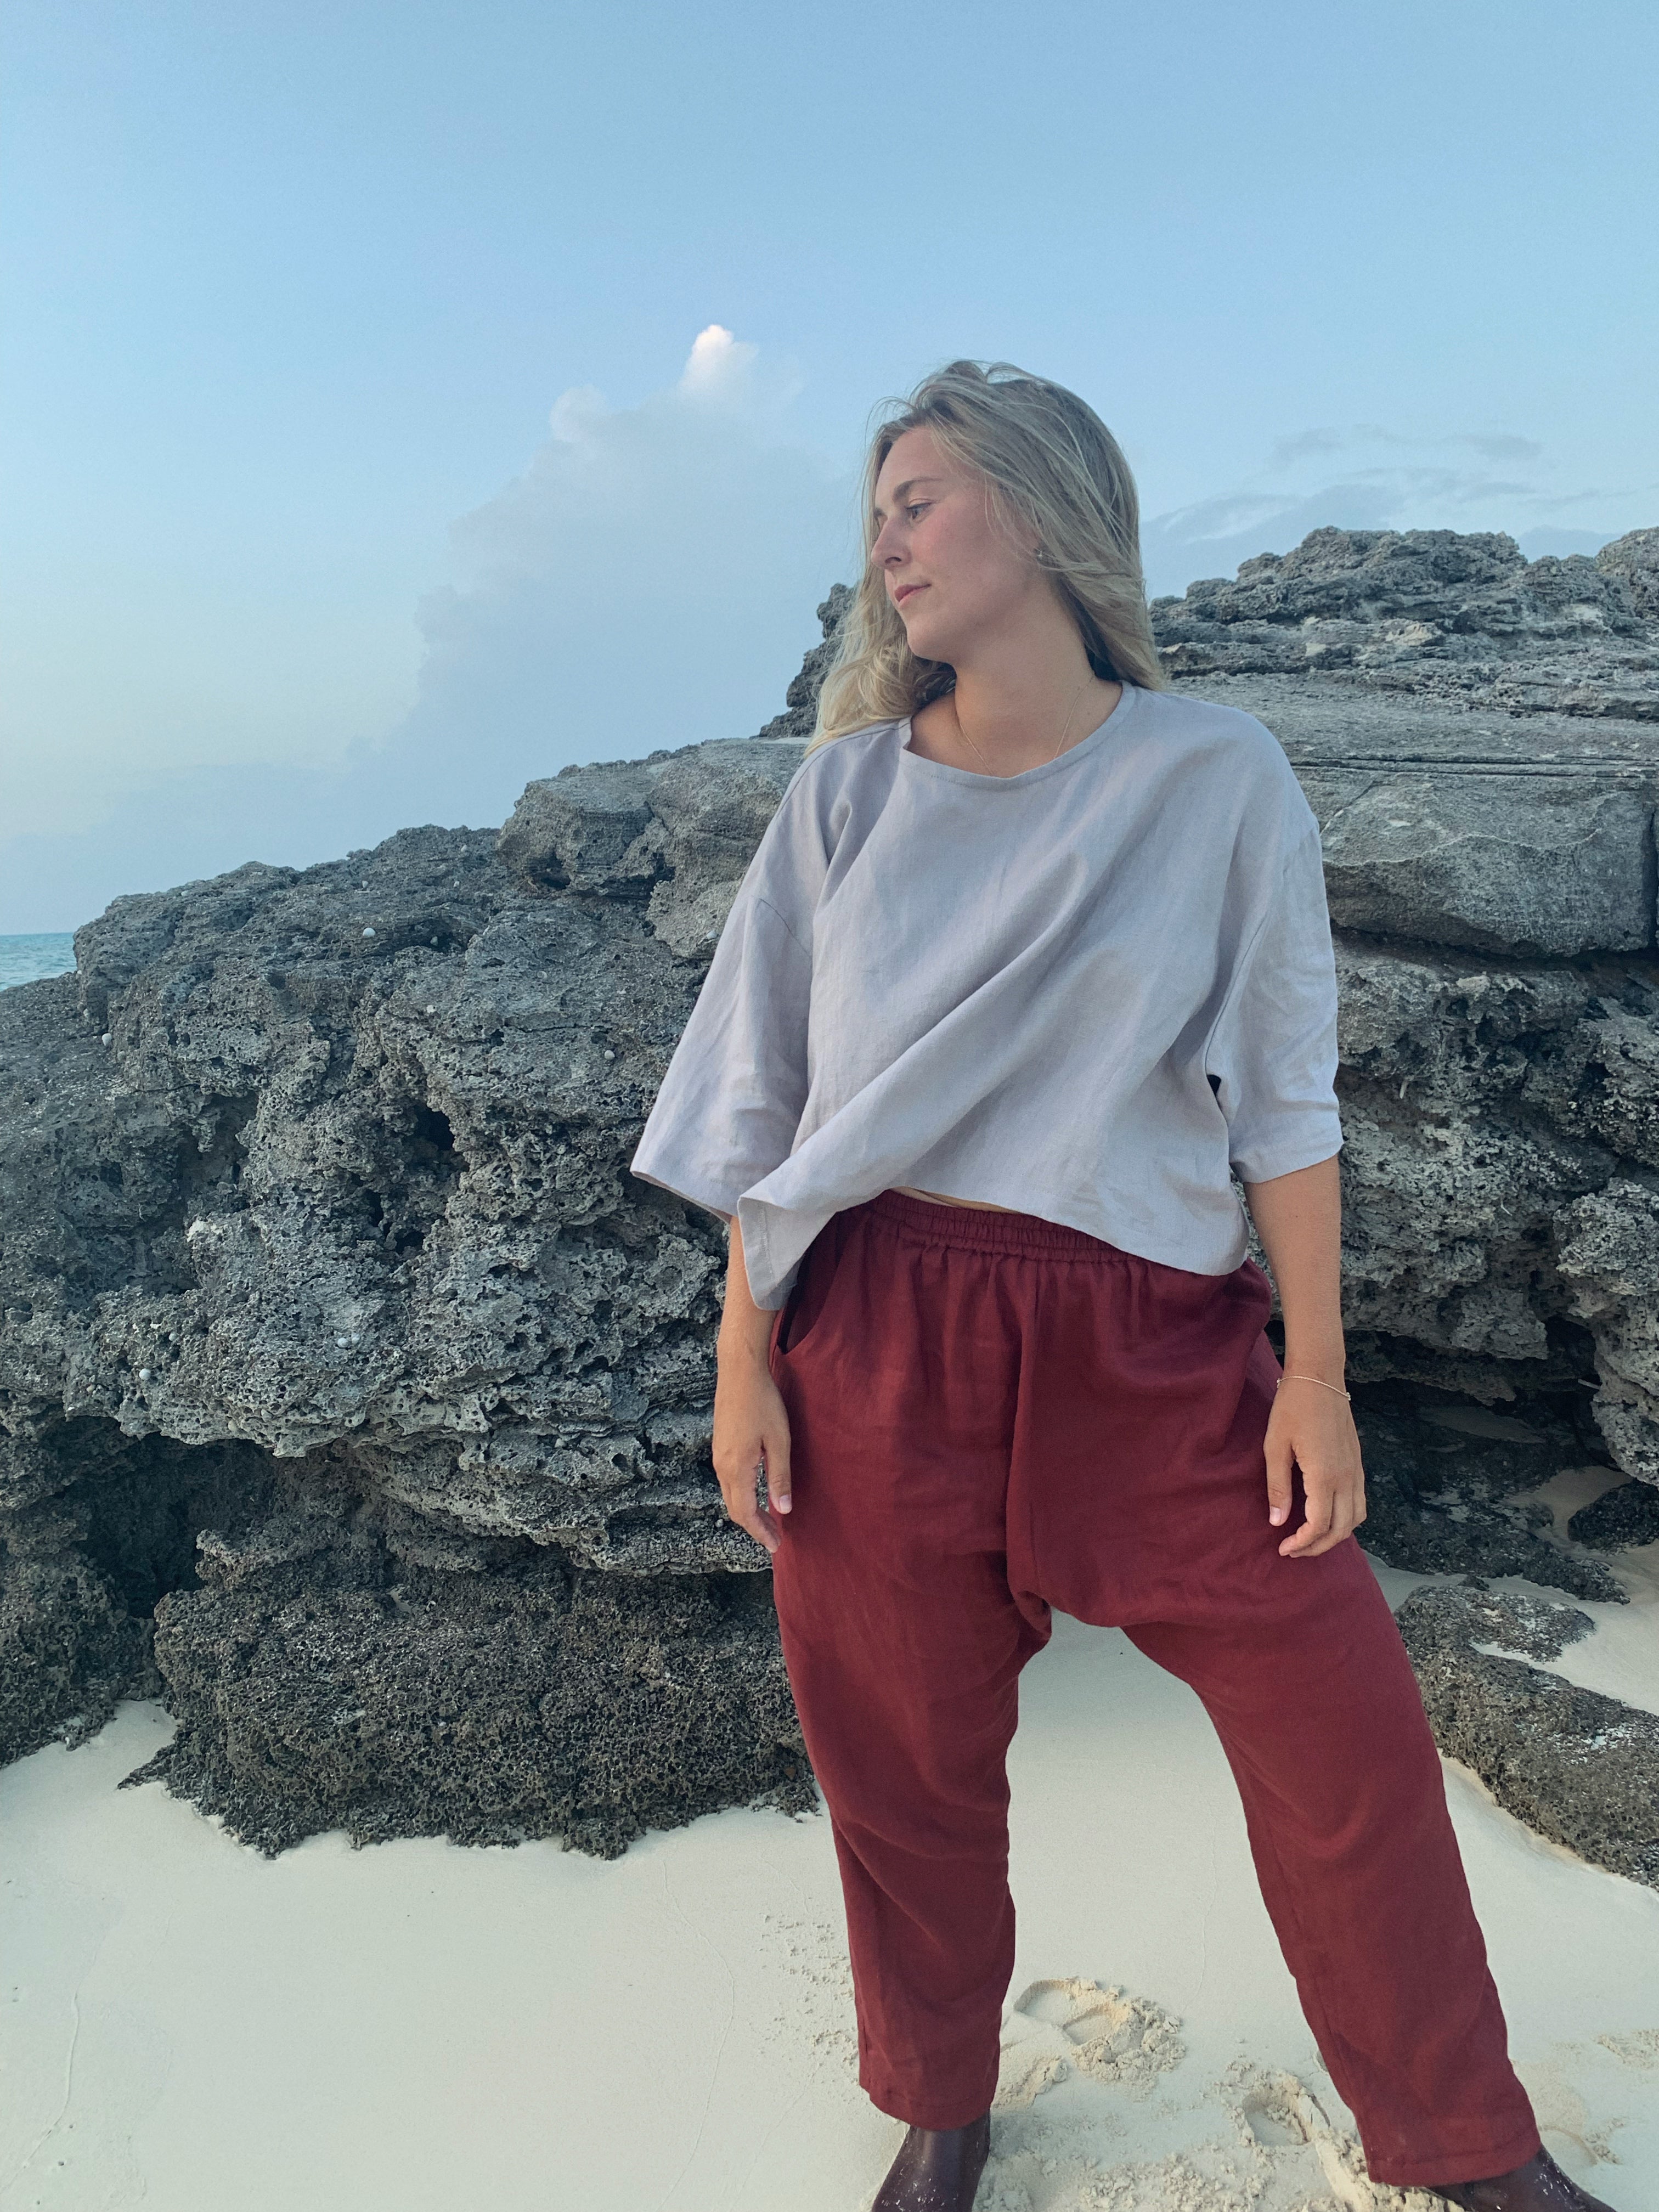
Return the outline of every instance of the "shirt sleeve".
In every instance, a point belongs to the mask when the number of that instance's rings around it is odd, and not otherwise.
[[[1242,1182],[1264,1182],[1333,1157],[1343,1141],[1334,1085],[1338,1058],[1336,975],[1317,823],[1310,821],[1285,860],[1273,896],[1243,957],[1206,1048],[1204,1066],[1228,1125],[1230,1163]]]
[[[667,1068],[630,1165],[633,1174],[727,1218],[736,1213],[738,1198],[789,1156],[807,1095],[807,1028],[811,982],[811,952],[759,887],[759,872],[751,870],[728,915],[697,999]]]

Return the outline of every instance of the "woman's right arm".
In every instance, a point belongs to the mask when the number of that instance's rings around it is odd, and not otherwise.
[[[807,1036],[811,994],[813,919],[835,842],[822,763],[792,779],[766,828],[719,933],[713,957],[633,1156],[633,1172],[728,1221],[729,1258],[725,1303],[718,1338],[713,1457],[727,1513],[769,1554],[778,1549],[780,1515],[788,1510],[790,1439],[787,1412],[769,1371],[767,1352],[776,1312],[757,1307],[751,1297],[735,1208],[738,1199],[789,1157],[809,1092]],[[757,1501],[756,1473],[765,1462],[767,1501]]]
[[[781,1535],[775,1516],[791,1510],[789,1469],[790,1439],[787,1411],[770,1372],[768,1353],[775,1313],[756,1304],[750,1291],[738,1218],[728,1216],[729,1255],[725,1305],[717,1339],[717,1383],[714,1412],[713,1459],[728,1515],[770,1553],[776,1551]],[[757,1498],[757,1474],[763,1458],[766,1475],[766,1505]]]

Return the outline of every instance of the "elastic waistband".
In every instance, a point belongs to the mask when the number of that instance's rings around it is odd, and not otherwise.
[[[1118,1247],[1084,1231],[1026,1212],[986,1209],[921,1200],[890,1188],[854,1209],[893,1223],[933,1243],[986,1252],[1037,1252],[1050,1255],[1099,1261],[1126,1256]]]

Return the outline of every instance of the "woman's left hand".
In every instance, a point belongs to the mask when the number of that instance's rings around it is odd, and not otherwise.
[[[1306,1500],[1306,1518],[1278,1547],[1282,1557],[1314,1558],[1342,1540],[1367,1518],[1361,1448],[1346,1398],[1311,1381],[1286,1376],[1278,1389],[1264,1439],[1270,1523],[1279,1527],[1288,1516],[1292,1501],[1292,1464],[1300,1468]]]

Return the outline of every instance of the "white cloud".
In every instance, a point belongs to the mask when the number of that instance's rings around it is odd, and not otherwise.
[[[550,438],[520,478],[455,527],[456,580],[428,595],[419,612],[428,650],[415,708],[385,750],[434,802],[499,819],[528,778],[574,761],[627,757],[707,737],[745,735],[776,710],[800,653],[814,637],[812,608],[844,567],[852,536],[853,485],[789,434],[787,378],[766,374],[756,348],[715,324],[699,333],[678,382],[631,409],[612,410],[589,387],[564,394],[552,410]]]
[[[731,331],[718,324],[711,324],[697,335],[680,379],[680,389],[684,392],[724,394],[742,385],[748,366],[755,361],[758,349],[751,343],[737,340]]]
[[[847,568],[854,540],[854,484],[800,441],[789,416],[797,381],[720,324],[699,332],[678,380],[632,407],[613,408],[590,386],[567,390],[552,406],[548,438],[514,482],[453,527],[453,574],[420,604],[425,653],[414,708],[378,745],[359,747],[338,772],[276,767],[191,771],[157,778],[109,821],[70,835],[0,841],[0,932],[71,927],[125,890],[155,888],[258,859],[302,865],[426,821],[487,825],[505,818],[526,781],[574,762],[626,757],[709,737],[745,737],[779,709],[804,649],[817,637],[813,606]]]

